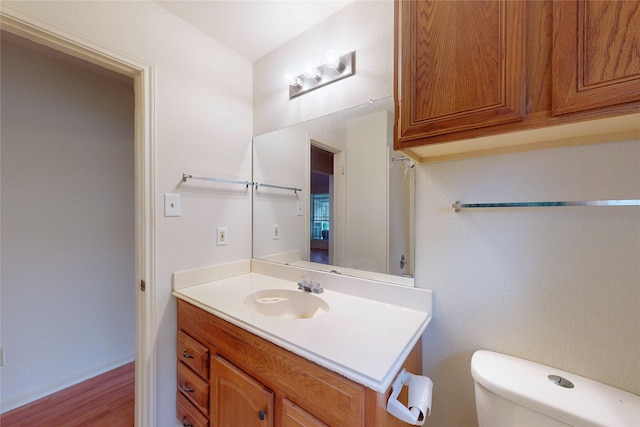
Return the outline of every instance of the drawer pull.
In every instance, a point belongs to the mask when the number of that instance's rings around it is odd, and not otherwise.
[[[194,427],[192,423],[185,421],[187,420],[187,416],[183,416],[182,423],[183,427]]]
[[[258,416],[261,421],[265,419],[266,417],[266,411],[261,410],[258,412]]]
[[[183,354],[182,352],[183,358],[192,359],[196,357],[192,354],[188,354],[186,349],[183,349]]]
[[[190,388],[188,387],[186,382],[184,382],[181,387],[184,392],[193,392],[195,391],[194,388]]]

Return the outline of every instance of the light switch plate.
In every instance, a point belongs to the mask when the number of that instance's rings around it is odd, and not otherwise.
[[[274,240],[278,240],[280,235],[279,232],[279,225],[275,224],[272,227],[272,239]]]
[[[180,194],[175,194],[165,193],[164,198],[165,205],[164,209],[165,217],[179,217],[181,214],[181,209]]]
[[[299,216],[303,216],[303,201],[298,201],[296,207],[296,215]]]

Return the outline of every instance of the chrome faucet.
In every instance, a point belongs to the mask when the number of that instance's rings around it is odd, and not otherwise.
[[[312,293],[319,294],[324,292],[319,279],[311,280],[304,274],[300,279],[298,283],[298,289],[303,291]]]

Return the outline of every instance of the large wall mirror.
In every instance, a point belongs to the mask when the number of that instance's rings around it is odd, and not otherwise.
[[[350,275],[387,281],[413,286],[413,212],[414,174],[413,163],[400,153],[393,151],[393,98],[389,97],[258,136],[253,138],[253,180],[256,184],[253,202],[253,258]]]

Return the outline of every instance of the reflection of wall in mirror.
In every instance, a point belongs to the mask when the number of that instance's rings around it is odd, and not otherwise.
[[[346,184],[346,222],[345,227],[346,237],[345,260],[340,265],[369,271],[387,273],[388,215],[387,211],[388,135],[388,128],[390,124],[386,110],[361,117],[349,120],[347,129]]]
[[[283,259],[290,263],[298,259],[307,259],[308,253],[304,253],[307,215],[297,216],[297,203],[301,200],[306,208],[308,196],[304,191],[296,193],[286,190],[260,187],[254,192],[253,221],[253,256],[256,258],[278,260]],[[307,149],[305,145],[306,133],[303,128],[295,126],[264,134],[254,138],[253,180],[257,182],[290,187],[305,188]],[[273,223],[279,225],[279,239],[273,239],[271,233]]]

